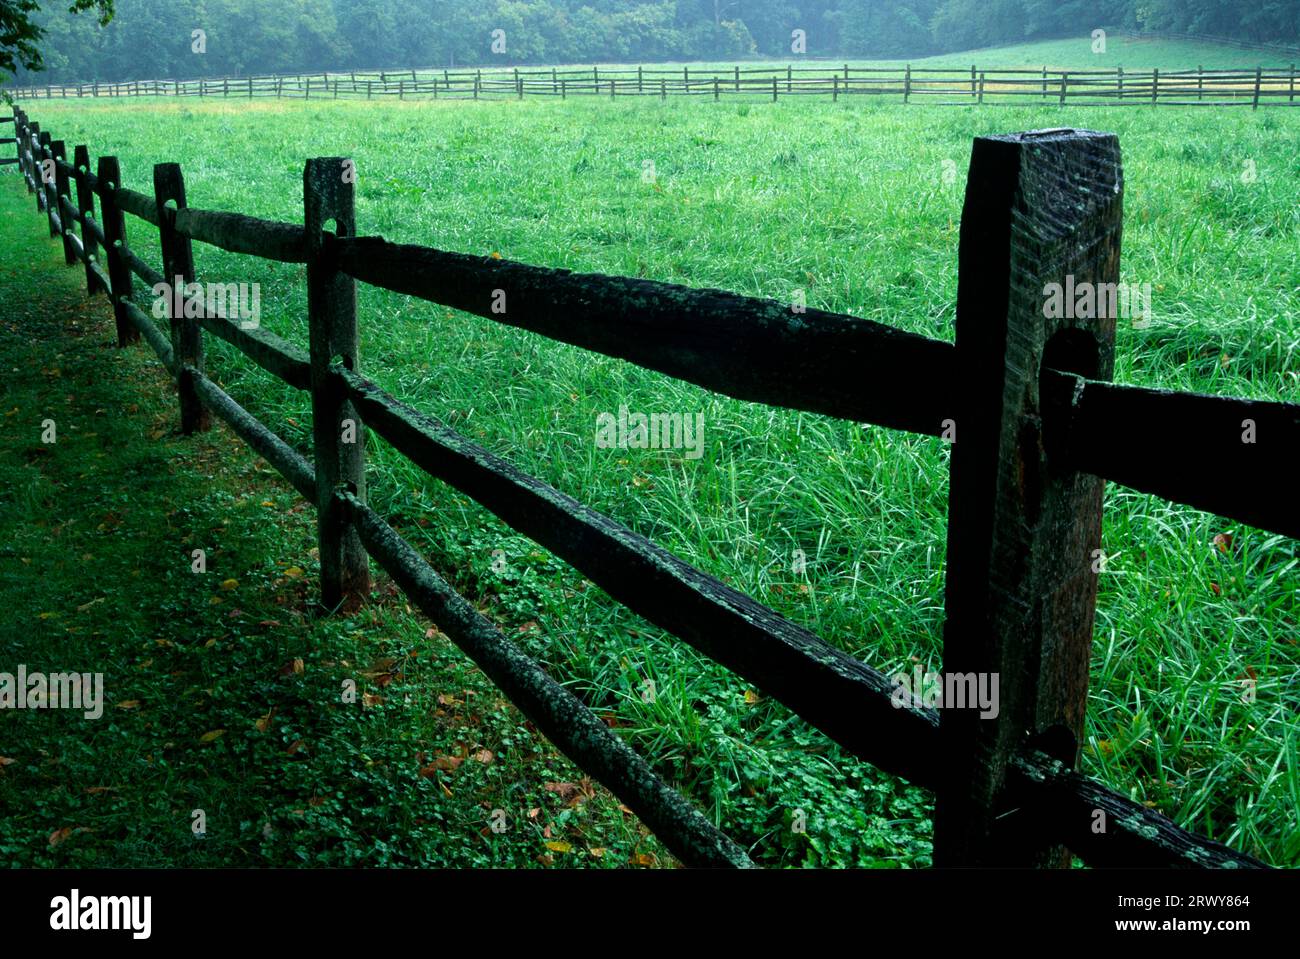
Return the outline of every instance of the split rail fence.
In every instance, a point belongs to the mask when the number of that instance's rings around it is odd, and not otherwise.
[[[410,70],[203,78],[186,80],[151,79],[21,87],[13,91],[19,99],[154,96],[183,96],[235,98],[466,99],[591,96],[626,97],[743,97],[775,100],[789,96],[854,97],[888,97],[905,103],[1110,105],[1297,106],[1297,68],[1293,62],[1289,67],[1179,70],[1075,70],[971,68],[779,66],[601,68],[593,67],[497,70]]]
[[[961,226],[955,344],[861,319],[713,290],[545,268],[356,236],[350,160],[323,158],[306,161],[301,225],[189,207],[179,164],[155,165],[151,192],[126,188],[116,157],[99,157],[94,173],[84,144],[72,151],[18,110],[15,159],[69,264],[84,263],[87,288],[111,299],[120,347],[144,337],[177,382],[182,432],[202,431],[214,414],[276,468],[318,510],[321,603],[328,609],[352,608],[371,593],[369,555],[562,751],[616,794],[688,865],[749,866],[749,855],[658,777],[607,725],[459,595],[366,503],[366,428],[439,480],[447,482],[582,572],[621,604],[763,689],[853,755],[936,792],[935,864],[1061,866],[1072,852],[1091,865],[1259,867],[1258,860],[1191,832],[1075,771],[1084,724],[1097,582],[1093,569],[1106,479],[1290,537],[1300,536],[1291,457],[1300,444],[1300,406],[1113,385],[1115,319],[1046,319],[1041,292],[1048,282],[1114,284],[1119,278],[1123,183],[1118,139],[1111,134],[1061,129],[981,138],[974,141]],[[424,299],[653,369],[732,397],[935,436],[956,427],[950,471],[943,673],[999,675],[999,714],[983,720],[976,709],[894,706],[889,677],[614,521],[529,475],[371,383],[360,373],[356,295],[358,281]],[[169,299],[169,326],[162,330],[135,301],[136,285],[195,279],[192,241],[271,260],[306,264],[309,349],[219,315],[197,297],[183,309]],[[231,343],[269,373],[310,394],[314,427],[310,460],[252,416],[205,373],[204,333]],[[159,231],[163,263],[146,264],[129,245],[125,213]],[[354,421],[356,442],[343,442],[345,420]],[[492,311],[502,289],[510,310]]]

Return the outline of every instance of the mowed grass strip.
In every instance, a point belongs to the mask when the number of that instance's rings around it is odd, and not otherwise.
[[[145,344],[118,351],[107,299],[85,299],[82,270],[68,268],[16,176],[0,176],[0,371],[0,671],[103,673],[102,716],[67,710],[0,710],[0,859],[12,866],[138,867],[289,866],[656,866],[674,862],[644,828],[544,741],[437,629],[417,615],[382,576],[373,603],[357,617],[319,619],[310,606],[318,592],[313,510],[223,426],[193,438],[180,437],[174,387]],[[206,552],[206,572],[194,573],[195,549]],[[42,442],[48,420],[54,423],[53,443]]]

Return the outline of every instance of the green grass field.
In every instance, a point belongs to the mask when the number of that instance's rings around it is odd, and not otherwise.
[[[943,108],[812,101],[733,104],[674,100],[454,103],[112,101],[27,103],[28,114],[56,136],[121,158],[125,185],[148,192],[154,162],[181,162],[191,205],[300,222],[302,165],[307,156],[348,155],[358,164],[358,232],[555,267],[638,276],[788,300],[799,288],[811,304],[951,340],[956,286],[957,233],[971,138],[986,133],[1073,125],[1117,132],[1125,154],[1124,280],[1153,285],[1152,324],[1119,328],[1117,382],[1295,402],[1300,384],[1299,113],[1126,108]],[[948,455],[941,441],[734,401],[621,363],[402,296],[361,287],[361,369],[387,389],[888,673],[940,667]],[[929,796],[855,761],[772,701],[614,604],[583,578],[375,441],[370,496],[466,595],[523,641],[586,701],[617,717],[618,730],[764,864],[903,866],[929,863]],[[1185,825],[1279,865],[1300,865],[1300,778],[1294,717],[1300,704],[1296,543],[1110,485],[1102,541],[1109,560],[1101,577],[1084,770]],[[261,283],[263,326],[306,345],[304,270],[194,246],[200,280]],[[209,337],[209,368],[228,391],[303,450],[311,438],[306,398],[280,385]],[[595,447],[596,416],[624,405],[635,411],[704,413],[705,455]],[[159,256],[145,223],[127,222],[131,245],[151,263]],[[1066,65],[1067,51],[1040,44],[1024,63]],[[147,642],[148,617],[123,623],[123,641]],[[419,626],[403,620],[397,642],[420,646]],[[1015,50],[971,58],[1010,66]],[[1257,699],[1243,702],[1241,680],[1256,677]],[[807,833],[791,830],[798,809],[807,815]]]
[[[1295,59],[1272,52],[1239,48],[1212,42],[1172,39],[1127,38],[1115,33],[1107,36],[1105,52],[1093,53],[1090,30],[1077,37],[937,55],[903,60],[852,59],[837,61],[793,57],[779,61],[756,60],[738,61],[743,68],[772,63],[832,67],[847,62],[853,67],[896,67],[909,63],[918,68],[937,67],[967,69],[974,63],[983,69],[1014,68],[1061,70],[1112,70],[1118,67],[1136,70],[1156,68],[1163,70],[1230,69],[1259,66],[1285,68]],[[736,61],[698,63],[702,70],[732,66]],[[627,64],[600,64],[615,70]],[[662,63],[646,67],[662,68]]]

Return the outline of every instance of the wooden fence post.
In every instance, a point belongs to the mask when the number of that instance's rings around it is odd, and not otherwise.
[[[41,163],[43,155],[43,149],[40,126],[39,122],[29,123],[29,147],[35,187],[36,204],[38,212],[43,212],[46,208],[45,200],[46,194]]]
[[[981,105],[984,101],[985,83],[985,74],[982,70],[979,75],[978,101]]]
[[[1262,72],[1262,67],[1257,66],[1254,88],[1252,110],[1258,110],[1261,90]]]
[[[66,265],[74,265],[78,260],[74,243],[71,237],[72,223],[64,204],[60,199],[68,201],[67,205],[71,205],[68,173],[56,161],[55,176],[55,207],[61,226],[60,234]],[[66,161],[66,145],[64,140],[52,141],[51,147],[53,156],[58,160]]]
[[[910,64],[908,64],[905,69],[904,86],[904,102],[905,104],[909,102],[911,91],[911,73]]]
[[[26,182],[28,194],[34,193],[35,174],[33,168],[31,146],[32,133],[31,124],[25,112],[19,111],[15,114],[18,118],[15,123],[16,131],[22,131],[15,134],[18,141],[17,145],[21,161],[20,166],[26,174]]]
[[[1122,100],[1124,97],[1124,75],[1122,67],[1117,67],[1117,78],[1118,90],[1117,99]]]
[[[1102,318],[1046,318],[1048,284],[1060,284],[1070,298],[1078,284],[1116,283],[1119,278],[1122,178],[1118,139],[1112,134],[1067,130],[976,138],[960,228],[956,345],[962,407],[953,413],[943,665],[946,698],[940,712],[940,779],[936,794],[934,865],[1060,866],[1069,861],[1044,835],[1044,823],[1032,803],[1005,789],[1007,763],[1020,748],[1032,746],[1071,766],[1075,763],[1084,722],[1097,580],[1094,569],[1101,531],[1102,480],[1062,466],[1058,433],[1063,411],[1045,407],[1040,370],[1055,369],[1105,381],[1113,375],[1115,308]],[[996,692],[979,703],[950,677],[965,677],[964,689]]]
[[[30,193],[30,184],[27,184],[27,178],[28,174],[23,146],[25,133],[25,120],[21,109],[15,107],[13,111],[14,135],[17,152],[17,164],[20,175],[24,176],[24,181]]]
[[[1042,71],[1042,98],[1045,100],[1048,94],[1048,70],[1045,64]]]
[[[977,67],[973,64],[971,68],[971,94],[973,98],[976,97],[976,87]]]
[[[132,298],[133,277],[122,251],[126,246],[124,214],[117,205],[115,194],[120,185],[120,172],[117,157],[99,157],[96,171],[101,213],[101,223],[105,236],[105,247],[118,342],[120,348],[140,340],[140,333],[128,317],[124,303]]]
[[[39,203],[41,195],[39,173],[36,163],[33,141],[37,134],[37,124],[31,122],[24,112],[23,118],[24,136],[21,145],[23,149],[26,167],[30,178],[28,185],[28,194],[35,194],[38,202],[38,211],[40,207]]]
[[[1203,66],[1198,65],[1198,101],[1203,99],[1203,89],[1204,83]]]
[[[52,166],[45,165],[52,157],[52,151],[50,133],[41,131],[38,139],[39,149],[39,165],[41,172],[42,195],[44,199],[43,209],[47,214],[50,238],[58,237],[58,231],[54,225],[54,217],[57,213],[57,201],[55,193],[56,178]]]
[[[18,109],[15,113],[15,133],[17,144],[20,170],[23,174],[26,188],[29,194],[34,193],[35,175],[33,169],[30,146],[31,132],[26,113]]]
[[[365,470],[365,431],[359,415],[329,371],[335,361],[356,372],[358,365],[355,280],[337,270],[325,255],[324,224],[333,219],[337,236],[355,236],[353,168],[350,161],[335,157],[308,160],[304,173],[305,226],[308,249],[307,273],[314,453],[316,477],[322,604],[326,609],[353,609],[369,595],[371,585],[367,556],[356,530],[335,500],[335,488],[346,487],[364,503],[366,493]]]
[[[76,177],[76,200],[78,211],[83,220],[94,220],[94,194],[87,184],[85,174],[89,174],[90,164],[87,145],[77,145],[74,149],[73,165],[77,171],[84,175]],[[81,237],[86,261],[85,266],[87,293],[92,295],[102,289],[102,283],[90,264],[98,258],[98,242],[92,230],[85,227],[83,222]]]
[[[1158,105],[1159,73],[1159,68],[1153,68],[1152,77],[1152,105],[1154,106]]]
[[[175,231],[175,211],[187,206],[183,176],[179,163],[163,163],[154,165],[154,192],[159,220],[159,241],[162,254],[164,282],[169,285],[168,308],[172,348],[177,368],[177,383],[180,411],[180,429],[185,436],[208,429],[209,417],[206,408],[200,403],[196,389],[184,367],[189,366],[201,374],[204,370],[204,352],[200,325],[196,319],[185,315],[185,288],[195,280],[191,239]]]
[[[1290,68],[1289,91],[1288,103],[1294,103],[1297,71],[1297,67],[1295,63],[1292,63]]]
[[[1063,107],[1066,103],[1068,80],[1068,72],[1063,72],[1061,75],[1059,101],[1059,105]]]

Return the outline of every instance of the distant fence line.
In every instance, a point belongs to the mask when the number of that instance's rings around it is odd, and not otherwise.
[[[188,80],[152,79],[21,87],[10,91],[21,100],[141,96],[187,96],[232,98],[435,99],[465,100],[579,96],[652,97],[684,96],[776,99],[799,95],[827,97],[873,96],[946,105],[1044,103],[1083,105],[1276,105],[1297,106],[1297,66],[1177,70],[1061,70],[1018,68],[905,68],[772,66],[717,68],[690,67],[566,68],[455,71],[433,69],[204,78]]]

